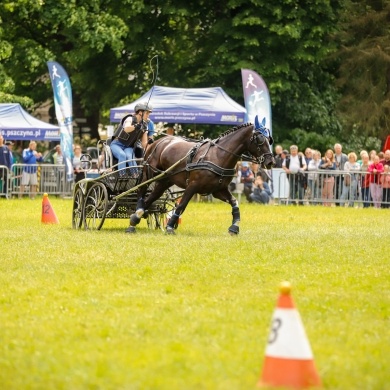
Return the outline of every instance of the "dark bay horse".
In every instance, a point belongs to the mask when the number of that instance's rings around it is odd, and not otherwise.
[[[160,178],[156,179],[154,188],[146,200],[144,197],[148,186],[141,186],[138,192],[137,212],[130,216],[130,225],[126,232],[133,233],[143,214],[153,202],[160,198],[164,191],[175,184],[185,190],[180,202],[167,224],[166,233],[174,234],[174,230],[180,215],[183,213],[194,194],[210,194],[214,197],[230,204],[232,208],[233,221],[228,230],[231,235],[239,234],[240,212],[238,202],[227,187],[236,173],[235,168],[236,164],[242,157],[257,163],[262,167],[269,169],[275,164],[271,148],[273,141],[267,129],[256,122],[258,128],[250,123],[235,127],[222,134],[216,139],[191,142],[179,137],[171,136],[166,136],[157,140],[147,148],[145,155],[141,183],[160,174]]]

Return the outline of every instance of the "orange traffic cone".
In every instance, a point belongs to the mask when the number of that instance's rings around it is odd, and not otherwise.
[[[321,386],[321,381],[315,367],[312,351],[308,340],[299,314],[294,305],[293,300],[290,294],[291,286],[289,282],[283,282],[280,287],[280,295],[273,315],[271,328],[266,349],[265,358],[262,375],[258,383],[259,387],[281,387],[298,389]]]
[[[42,214],[41,221],[42,223],[51,224],[59,224],[58,218],[57,217],[54,211],[48,198],[48,194],[44,192],[42,203]]]

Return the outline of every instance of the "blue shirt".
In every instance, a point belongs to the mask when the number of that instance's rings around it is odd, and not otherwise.
[[[43,161],[43,157],[38,158],[34,155],[34,151],[28,148],[23,150],[23,163],[26,164],[35,164],[39,162]],[[24,172],[29,173],[36,173],[37,171],[37,167],[36,165],[34,166],[25,166],[24,168]]]
[[[155,133],[154,121],[150,120],[148,122],[148,137],[153,137]]]

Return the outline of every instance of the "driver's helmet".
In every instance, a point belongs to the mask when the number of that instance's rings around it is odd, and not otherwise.
[[[140,103],[136,105],[134,110],[136,114],[139,111],[145,111],[152,112],[153,109],[151,105],[146,102],[142,103]]]

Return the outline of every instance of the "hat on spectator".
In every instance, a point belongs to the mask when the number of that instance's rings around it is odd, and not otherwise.
[[[6,140],[5,145],[13,145],[15,144],[11,141],[7,141]]]
[[[289,154],[289,151],[285,149],[281,152],[284,154]]]
[[[249,167],[249,163],[247,162],[242,162],[242,167]]]

